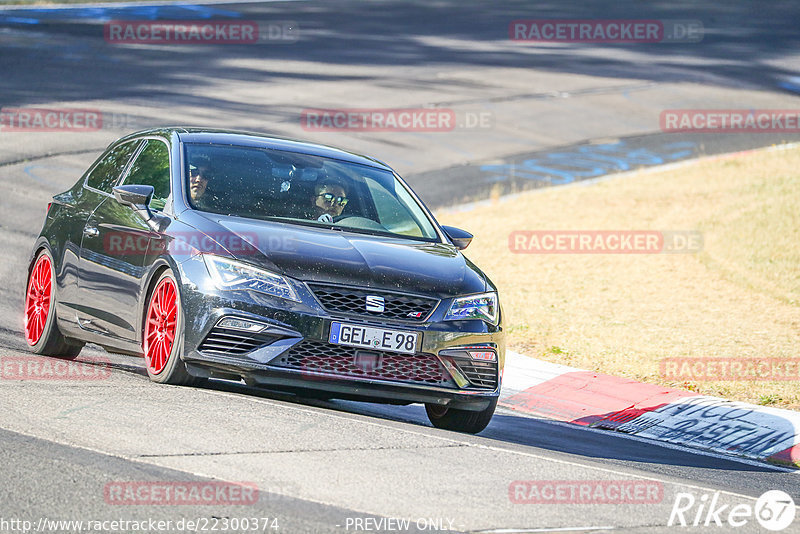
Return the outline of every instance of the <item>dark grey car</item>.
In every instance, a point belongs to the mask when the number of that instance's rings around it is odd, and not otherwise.
[[[71,189],[54,197],[33,251],[26,293],[25,336],[36,353],[73,359],[87,341],[117,352],[144,356],[149,376],[154,382],[189,385],[209,378],[242,379],[249,384],[322,397],[401,404],[424,403],[434,426],[473,433],[483,430],[493,415],[500,390],[505,346],[501,309],[495,286],[461,253],[472,237],[462,230],[442,226],[397,174],[381,162],[329,147],[244,133],[174,128],[140,132],[116,141]]]

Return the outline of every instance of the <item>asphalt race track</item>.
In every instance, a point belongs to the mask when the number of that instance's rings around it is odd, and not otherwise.
[[[181,124],[255,130],[331,144],[378,157],[399,170],[432,207],[485,198],[499,183],[502,192],[555,185],[688,158],[800,140],[798,133],[683,134],[661,132],[658,116],[666,109],[797,109],[798,97],[790,81],[800,70],[799,7],[793,2],[637,2],[357,2],[320,0],[237,4],[0,10],[0,105],[4,108],[90,109],[103,115],[103,127],[96,131],[14,132],[0,125],[0,359],[26,355],[21,323],[27,261],[51,196],[69,187],[109,142],[126,133],[151,126]],[[398,407],[296,398],[219,380],[195,389],[150,384],[141,360],[86,347],[79,358],[91,367],[110,361],[110,373],[98,371],[97,380],[24,381],[0,379],[0,532],[22,532],[4,521],[77,520],[172,521],[172,532],[204,531],[174,527],[180,519],[269,518],[267,532],[430,531],[542,532],[565,531],[665,532],[677,494],[718,495],[719,504],[753,506],[763,492],[780,488],[800,503],[800,478],[788,470],[524,416],[500,408],[488,429],[474,437],[432,429],[421,406]],[[648,19],[701,21],[704,31],[702,42],[527,44],[508,40],[509,22],[519,19]],[[103,26],[110,20],[194,20],[207,18],[257,21],[268,37],[253,45],[116,45],[103,39]],[[322,108],[425,108],[453,110],[457,126],[447,131],[319,131],[302,125],[303,110]],[[515,502],[512,483],[528,481],[643,481],[660,489],[660,498],[646,504],[536,504]],[[111,484],[130,481],[172,484],[211,481],[247,482],[259,488],[256,502],[182,505],[120,505],[103,492]],[[269,40],[269,28],[293,28],[285,38]],[[712,524],[685,530],[693,532],[731,531]],[[754,519],[736,532],[761,532]],[[409,527],[398,528],[400,518],[411,518]],[[75,526],[48,531],[78,532]]]

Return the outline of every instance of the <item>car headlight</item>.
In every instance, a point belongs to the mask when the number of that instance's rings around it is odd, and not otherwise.
[[[284,277],[237,261],[208,254],[202,254],[203,259],[211,276],[218,288],[225,290],[250,290],[293,301],[300,301],[292,287]]]
[[[444,319],[445,320],[453,320],[480,319],[492,324],[497,323],[499,313],[498,308],[498,298],[495,292],[480,294],[456,298],[453,302]]]

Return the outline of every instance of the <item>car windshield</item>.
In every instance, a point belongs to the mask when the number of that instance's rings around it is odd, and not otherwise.
[[[362,165],[329,158],[271,149],[201,144],[186,144],[184,157],[187,195],[193,208],[203,211],[235,216],[341,228],[361,232],[405,237],[428,241],[438,241],[437,233],[425,212],[403,184],[391,172]]]

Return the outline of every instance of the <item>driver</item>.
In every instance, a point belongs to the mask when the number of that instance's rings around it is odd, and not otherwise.
[[[210,158],[205,155],[201,155],[194,158],[189,166],[189,191],[192,202],[199,207],[207,207],[211,195],[207,194],[207,190],[209,182],[213,177],[213,173],[211,166]]]
[[[341,181],[334,178],[324,177],[317,181],[314,188],[314,194],[311,199],[312,205],[312,217],[318,221],[328,223],[332,223],[335,217],[339,217],[348,202],[346,185]]]

